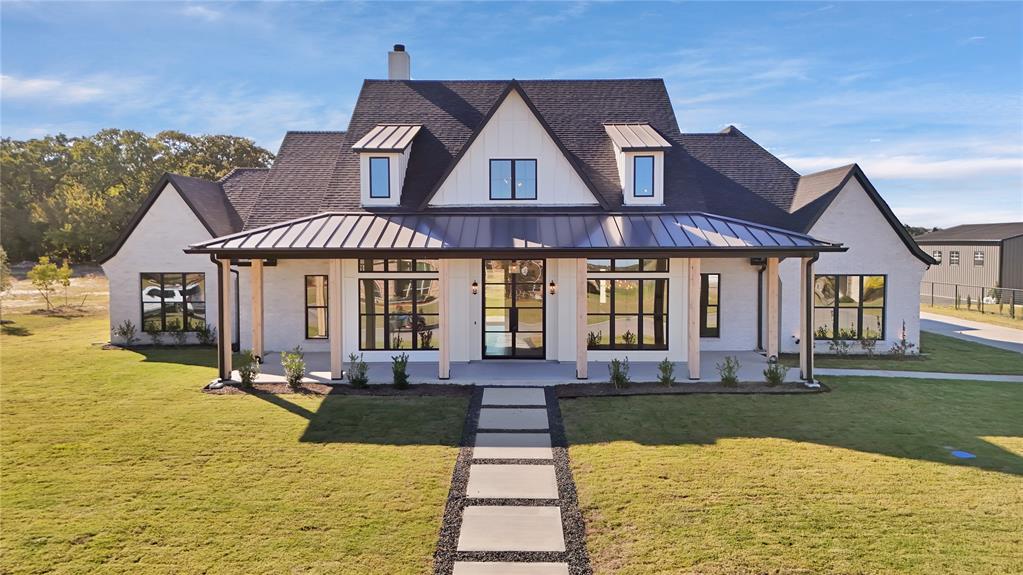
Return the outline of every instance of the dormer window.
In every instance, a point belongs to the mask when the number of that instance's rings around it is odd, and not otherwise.
[[[386,157],[369,157],[369,178],[370,198],[379,199],[390,198],[390,158]]]
[[[638,198],[650,198],[654,197],[654,182],[655,158],[651,155],[644,155],[633,157],[633,195]]]
[[[490,200],[535,200],[537,196],[537,161],[533,159],[491,159],[490,164]]]

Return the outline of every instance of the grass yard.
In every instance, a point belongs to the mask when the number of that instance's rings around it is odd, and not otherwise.
[[[997,304],[989,304],[985,306],[986,312],[970,309],[965,309],[965,303],[958,309],[953,306],[933,306],[921,304],[921,311],[929,313],[944,315],[956,318],[969,320],[1018,329],[1023,329],[1023,305],[1016,305],[1016,317],[1010,317],[1008,305],[1003,305],[1000,312],[996,312],[999,308]]]
[[[0,339],[2,374],[2,533],[0,539],[0,572],[7,573],[327,573],[429,573],[466,407],[464,399],[282,396],[264,399],[254,396],[216,396],[200,393],[201,385],[216,375],[214,350],[105,351],[97,344],[107,340],[105,317],[66,319],[33,315],[5,315],[17,322]]]
[[[828,368],[895,370],[982,374],[1015,375],[1023,375],[1023,355],[1013,352],[925,331],[921,331],[921,349],[923,356],[901,360],[897,360],[885,355],[881,350],[873,359],[862,356],[851,356],[841,357],[817,355],[814,366]],[[797,368],[799,364],[798,356],[792,355],[782,355],[781,362]]]
[[[828,379],[832,393],[794,396],[682,396],[578,399],[561,401],[570,447],[572,466],[588,533],[588,548],[597,573],[635,574],[952,573],[1023,573],[1023,385],[953,381]],[[973,453],[977,459],[955,459],[952,448]]]

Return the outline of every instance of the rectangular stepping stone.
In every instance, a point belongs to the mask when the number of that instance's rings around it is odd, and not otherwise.
[[[464,510],[457,548],[458,551],[514,551],[561,552],[566,551],[559,506],[467,506]]]
[[[541,408],[481,408],[479,418],[478,429],[514,429],[531,430],[548,429],[547,409]]]
[[[455,562],[454,566],[453,575],[569,575],[568,563],[540,563],[520,562],[516,563],[508,562]]]
[[[553,452],[551,448],[551,436],[547,433],[488,433],[483,432],[477,433],[473,453],[473,457],[477,459],[553,459]]]
[[[546,406],[546,402],[544,389],[539,388],[484,388],[482,405]]]
[[[554,465],[488,464],[472,464],[470,469],[466,495],[470,498],[505,499],[559,499]]]

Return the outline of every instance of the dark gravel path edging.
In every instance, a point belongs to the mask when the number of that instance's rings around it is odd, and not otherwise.
[[[668,388],[658,383],[634,383],[628,388],[615,388],[605,381],[600,383],[574,383],[557,385],[554,389],[558,398],[565,399],[588,397],[609,397],[655,395],[683,395],[706,394],[741,395],[796,395],[826,393],[832,390],[822,383],[819,388],[809,388],[800,383],[787,383],[772,387],[762,383],[741,383],[734,387],[727,387],[719,383],[678,383]]]

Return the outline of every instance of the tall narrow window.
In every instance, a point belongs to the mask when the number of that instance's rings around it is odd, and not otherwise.
[[[654,197],[654,156],[636,156],[634,159],[634,197]]]
[[[323,339],[328,337],[328,312],[327,275],[306,275],[305,280],[305,293],[306,339]]]
[[[720,337],[720,315],[719,311],[720,283],[720,274],[701,274],[700,315],[700,337]]]
[[[937,263],[941,265],[942,257],[942,251],[940,250],[936,250],[932,251],[932,256]]]
[[[142,273],[141,280],[142,331],[147,332],[196,331],[206,326],[205,289],[205,277],[203,273]]]
[[[960,261],[960,252],[955,250],[949,251],[949,265],[959,265]]]
[[[390,176],[389,163],[390,159],[386,157],[371,157],[369,160],[370,198],[390,198]]]
[[[532,200],[537,198],[537,161],[533,159],[491,159],[490,164],[490,200]]]
[[[979,250],[974,252],[974,266],[984,266],[984,262],[985,258],[984,252]]]

